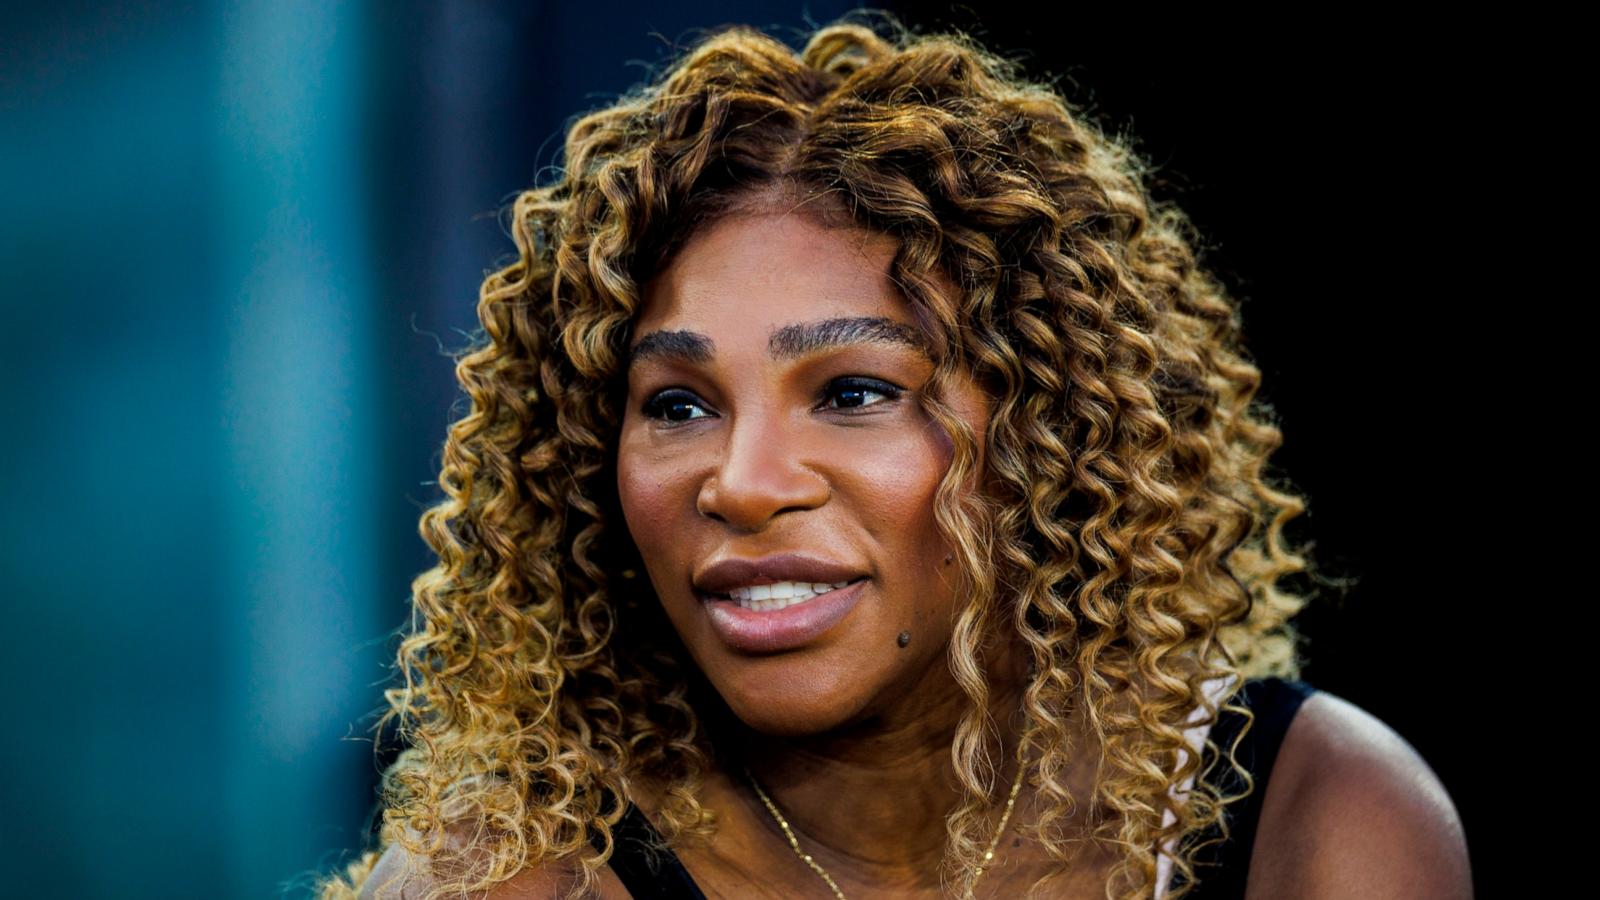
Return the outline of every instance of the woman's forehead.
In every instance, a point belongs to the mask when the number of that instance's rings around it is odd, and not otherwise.
[[[751,330],[765,336],[772,328],[833,318],[876,316],[914,325],[915,319],[909,303],[890,276],[890,264],[899,245],[893,237],[853,227],[825,227],[807,215],[796,213],[763,213],[727,217],[705,227],[689,238],[665,268],[646,282],[634,332],[679,327],[691,322],[700,327],[733,332]]]

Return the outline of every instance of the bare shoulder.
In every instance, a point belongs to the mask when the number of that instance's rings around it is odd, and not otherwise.
[[[1357,705],[1320,690],[1304,702],[1286,734],[1267,785],[1249,878],[1248,897],[1292,896],[1324,900],[1348,898],[1432,898],[1470,900],[1472,893],[1467,847],[1459,814],[1441,781],[1416,750],[1386,723]]]
[[[358,900],[426,900],[434,887],[443,883],[427,870],[425,861],[408,852],[398,844],[393,844],[382,854],[358,894]],[[472,900],[555,900],[567,897],[578,882],[578,864],[564,861],[552,861],[528,867],[488,890],[465,895],[443,894],[452,897],[464,896]],[[602,870],[599,891],[583,896],[597,900],[625,900],[630,896],[607,866]]]

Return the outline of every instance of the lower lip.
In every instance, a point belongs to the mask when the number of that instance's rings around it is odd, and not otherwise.
[[[745,653],[769,653],[798,648],[815,640],[841,620],[855,607],[867,582],[863,579],[780,610],[763,612],[741,607],[737,602],[720,598],[704,598],[713,628],[729,647]]]

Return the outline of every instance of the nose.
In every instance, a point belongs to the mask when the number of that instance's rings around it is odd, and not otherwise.
[[[806,450],[799,429],[787,428],[778,416],[745,416],[730,427],[718,464],[701,485],[696,507],[701,514],[745,532],[760,531],[781,513],[820,507],[831,497],[831,487],[822,475],[805,464]]]

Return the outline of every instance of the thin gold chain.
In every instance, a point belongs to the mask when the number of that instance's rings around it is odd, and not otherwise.
[[[843,893],[828,873],[808,854],[803,851],[787,822],[746,766],[745,773],[760,798],[780,825],[795,853],[827,883],[838,900],[845,900]]]
[[[967,886],[968,897],[986,868],[993,860],[995,851],[1011,817],[1026,769],[1023,758],[1027,742],[1025,734],[1019,741],[1018,752],[1018,770],[1006,802],[1006,807],[991,841]],[[845,900],[845,896],[832,878],[811,855],[804,852],[786,820],[746,766],[744,772],[759,797],[781,827],[796,855],[820,876],[828,885],[838,900]]]

